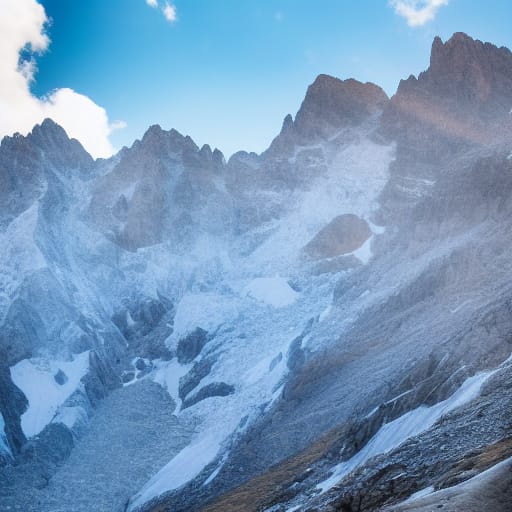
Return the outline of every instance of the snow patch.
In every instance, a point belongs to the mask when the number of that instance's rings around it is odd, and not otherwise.
[[[478,397],[482,386],[490,376],[494,374],[497,370],[479,373],[467,379],[457,391],[447,399],[430,407],[421,406],[403,415],[391,422],[383,425],[379,430],[361,450],[350,459],[335,466],[332,470],[333,474],[328,478],[316,486],[323,494],[336,485],[344,477],[370,459],[378,455],[387,453],[394,449],[410,438],[418,435],[432,427],[442,416]]]
[[[385,226],[383,226],[377,225],[368,220],[366,220],[366,221],[370,227],[372,232],[379,235],[384,233],[386,230]]]
[[[327,317],[330,313],[332,309],[332,304],[329,304],[322,312],[319,316],[319,322],[323,322]]]
[[[55,417],[53,418],[52,423],[59,423],[63,424],[71,430],[72,430],[78,426],[82,426],[86,424],[88,416],[84,408],[80,406],[73,406],[71,407],[61,407]]]
[[[244,294],[268,305],[278,308],[288,306],[294,303],[300,296],[300,294],[292,289],[285,278],[277,277],[270,278],[265,277],[263,278],[257,278],[251,281],[244,289]]]
[[[202,485],[205,486],[209,485],[218,475],[223,467],[228,458],[228,456],[229,452],[226,452],[222,458],[220,462],[214,470]]]
[[[21,424],[24,434],[29,438],[39,434],[53,419],[59,408],[74,391],[79,387],[81,379],[86,375],[89,369],[89,350],[78,355],[71,361],[49,361],[42,358],[24,359],[9,369],[13,383],[24,393],[28,401],[28,408],[21,418]],[[56,382],[54,376],[60,369],[69,378],[64,384],[60,385]]]
[[[193,364],[183,365],[179,364],[176,358],[170,361],[165,361],[159,360],[152,362],[154,363],[155,369],[152,374],[152,380],[163,387],[169,394],[177,404],[177,411],[181,406],[181,400],[179,397],[179,381],[182,376],[186,375],[191,368]]]
[[[135,322],[132,317],[129,311],[127,309],[126,314],[126,322],[128,327],[132,327],[135,323]]]
[[[413,494],[406,500],[402,503],[409,503],[421,498],[422,498],[431,494],[435,491],[433,485],[428,487],[420,490]]]
[[[414,494],[406,500],[400,503],[399,506],[407,504],[413,501],[417,501],[426,498],[425,500],[415,505],[421,507],[435,504],[444,498],[450,499],[458,495],[464,496],[469,492],[484,488],[490,484],[502,471],[510,471],[512,468],[512,456],[469,479],[454,486],[445,488],[434,492],[434,487],[430,487]]]
[[[214,293],[191,293],[183,296],[177,307],[176,314],[174,320],[174,331],[169,340],[171,342],[176,342],[199,327],[209,332],[213,331],[220,325],[229,320],[235,319],[238,314],[238,308],[236,302],[233,301],[230,296]]]
[[[178,488],[197,476],[205,466],[212,462],[219,451],[224,435],[220,436],[215,432],[206,432],[194,442],[186,447],[154,476],[147,483],[133,499],[128,507],[128,511],[133,510],[154,498],[164,493]]]
[[[271,356],[263,359],[251,368],[245,373],[243,378],[246,383],[250,385],[255,383],[266,375],[270,370],[270,365],[275,358],[274,356]]]
[[[350,253],[356,257],[365,265],[369,262],[373,254],[371,250],[371,244],[373,240],[373,236],[370,236],[360,248]]]

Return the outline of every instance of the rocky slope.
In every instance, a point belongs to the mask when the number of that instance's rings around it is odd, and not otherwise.
[[[0,428],[0,506],[39,510],[217,511],[321,511],[420,510],[434,506],[508,510],[511,497],[506,469],[511,456],[510,391],[512,341],[510,236],[512,201],[512,52],[456,33],[449,41],[434,40],[429,69],[402,82],[390,100],[378,86],[320,75],[310,87],[296,117],[286,116],[281,132],[263,155],[238,152],[226,162],[220,151],[198,146],[188,137],[153,125],[143,138],[111,159],[95,161],[49,119],[26,137],[4,138],[0,147],[0,254]],[[137,408],[139,399],[158,412]]]

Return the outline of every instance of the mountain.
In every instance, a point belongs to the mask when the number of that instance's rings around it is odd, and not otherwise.
[[[262,155],[240,151],[226,161],[221,152],[206,145],[200,149],[190,137],[152,125],[141,139],[108,160],[94,160],[63,129],[48,119],[26,136],[5,137],[0,151],[0,508],[44,512],[103,510],[139,512],[322,511],[483,510],[510,511],[512,333],[511,236],[512,192],[512,52],[458,33],[446,42],[434,39],[429,69],[402,82],[391,99],[376,85],[320,75],[309,88],[296,116],[285,117],[281,131]]]

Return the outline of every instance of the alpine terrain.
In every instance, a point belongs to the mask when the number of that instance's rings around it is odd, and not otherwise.
[[[207,145],[199,148],[190,137],[152,125],[142,138],[110,159],[94,159],[49,118],[26,136],[4,137],[0,149],[0,509],[45,512],[216,512],[511,511],[512,502],[512,52],[456,32],[450,40],[434,39],[428,70],[402,81],[390,99],[378,85],[320,75],[310,86],[296,115],[285,117],[281,131],[263,154],[238,152],[228,160]]]

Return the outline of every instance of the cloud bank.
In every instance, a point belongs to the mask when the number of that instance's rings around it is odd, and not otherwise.
[[[439,9],[448,4],[449,0],[390,0],[389,4],[394,9],[396,14],[405,18],[409,26],[414,27],[422,26],[435,18]]]
[[[48,21],[44,8],[35,0],[0,0],[0,137],[18,132],[26,134],[38,123],[49,117],[62,126],[70,137],[77,138],[93,157],[109,157],[115,152],[109,138],[112,131],[125,125],[121,122],[111,123],[105,110],[86,96],[67,88],[56,89],[43,98],[34,97],[29,88],[36,72],[35,55],[45,52],[50,42],[44,31],[45,26]],[[20,62],[20,52],[27,53],[28,49],[28,58]]]

